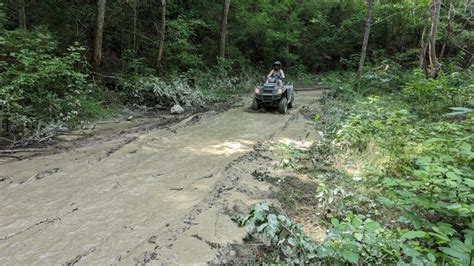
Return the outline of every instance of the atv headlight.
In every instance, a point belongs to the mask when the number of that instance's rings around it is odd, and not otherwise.
[[[280,88],[276,90],[276,94],[282,94],[284,92],[283,89],[284,88]]]
[[[262,89],[260,88],[255,88],[255,94],[260,95],[262,93]]]

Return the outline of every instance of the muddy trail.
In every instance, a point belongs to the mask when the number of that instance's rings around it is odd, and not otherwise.
[[[321,91],[299,91],[296,96],[296,106],[286,115],[279,115],[276,111],[264,112],[249,112],[249,97],[242,97],[240,104],[222,112],[211,111],[194,115],[173,123],[145,131],[136,130],[94,139],[77,147],[54,153],[41,155],[21,160],[1,157],[0,166],[0,265],[23,264],[61,264],[65,265],[84,264],[152,264],[223,263],[236,256],[232,246],[241,244],[246,232],[230,219],[237,213],[246,212],[252,204],[263,201],[272,201],[272,189],[269,184],[257,180],[251,173],[274,166],[278,159],[271,149],[272,145],[279,143],[310,146],[317,138],[310,116],[318,111]]]

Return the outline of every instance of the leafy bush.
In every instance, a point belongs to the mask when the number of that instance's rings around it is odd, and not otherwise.
[[[269,258],[275,262],[282,262],[294,264],[305,264],[314,262],[317,257],[317,252],[318,246],[312,242],[310,238],[306,236],[300,226],[291,222],[286,216],[280,215],[266,203],[255,204],[248,216],[239,218],[239,224],[245,227],[249,237],[255,236],[263,241],[264,245],[273,248],[273,255]]]
[[[346,263],[365,264],[472,265],[474,254],[474,157],[472,127],[474,120],[472,109],[472,70],[460,71],[442,75],[436,80],[428,80],[418,71],[412,71],[402,74],[406,79],[394,76],[387,84],[394,84],[389,92],[380,75],[373,76],[373,68],[362,79],[358,90],[354,88],[354,74],[332,73],[324,77],[322,81],[336,85],[337,99],[328,98],[327,110],[317,116],[317,126],[328,140],[316,144],[302,160],[293,162],[293,168],[301,170],[300,164],[311,162],[315,164],[312,174],[318,177],[319,183],[314,187],[315,193],[317,211],[316,215],[329,223],[329,231],[325,241],[320,245],[310,244],[311,263],[322,263],[337,264]],[[285,256],[289,254],[300,261],[307,259],[304,252],[280,239],[283,231],[278,224],[285,219],[278,219],[276,235],[277,244],[272,244],[279,261],[290,260]],[[257,226],[252,233],[263,235],[270,233]],[[247,219],[251,223],[259,221],[258,225],[271,222],[269,220]],[[280,251],[289,247],[297,250],[293,253]],[[298,241],[305,243],[306,238],[300,236]],[[296,151],[287,151],[290,157]],[[334,119],[334,114],[343,119]]]
[[[439,116],[439,115],[447,112],[449,107],[453,107],[473,105],[474,95],[474,85],[473,71],[462,71],[458,70],[448,75],[442,74],[436,79],[426,79],[421,71],[414,71],[406,76],[407,80],[403,87],[404,100],[412,105],[414,110],[423,115],[432,116]]]
[[[429,255],[425,258],[422,253],[425,249],[417,239],[425,236],[424,232],[404,230],[394,231],[384,227],[377,222],[370,219],[349,215],[343,222],[333,218],[331,221],[332,227],[329,231],[327,237],[323,243],[317,244],[305,234],[301,226],[293,223],[289,218],[281,214],[274,208],[265,203],[255,204],[247,216],[238,218],[239,225],[245,226],[249,239],[256,238],[262,241],[265,246],[271,248],[271,253],[265,257],[266,262],[298,264],[314,264],[318,263],[337,264],[347,263],[362,264],[377,264],[398,263],[398,265],[413,264],[428,264],[433,263],[437,260],[433,255]]]
[[[400,217],[393,226],[413,228],[420,237],[420,253],[431,261],[435,258],[437,263],[470,265],[474,251],[472,240],[474,236],[474,169],[472,125],[474,120],[469,108],[473,95],[471,81],[471,72],[457,72],[440,77],[436,80],[428,80],[418,71],[409,73],[407,81],[403,85],[403,91],[399,93],[360,98],[349,107],[349,114],[345,120],[339,123],[339,129],[334,139],[334,145],[339,148],[338,156],[353,158],[364,158],[362,182],[354,182],[349,179],[343,187],[356,193],[366,190],[366,195],[375,200],[379,210],[386,209],[385,217],[377,216],[381,220],[388,223],[390,218]],[[362,202],[356,198],[345,198],[338,195],[338,199],[333,200],[351,206]],[[327,192],[339,187],[341,182],[333,182],[334,187],[325,188]],[[373,215],[377,213],[372,209],[367,207],[365,215]],[[452,106],[463,106],[458,108],[451,108],[454,112],[446,114]],[[375,160],[383,163],[374,164]]]
[[[134,77],[128,80],[124,80],[122,84],[123,89],[127,103],[151,106],[159,105],[164,106],[171,106],[175,104],[180,104],[189,107],[203,105],[208,99],[203,95],[202,91],[192,89],[185,77],[179,77],[174,79],[170,82],[166,82],[157,77],[150,76],[148,77]]]
[[[52,36],[46,31],[41,28],[31,32],[15,31],[5,31],[3,36],[0,40],[0,102],[3,119],[7,121],[8,130],[12,132],[20,132],[26,129],[40,129],[44,123],[58,122],[70,125],[76,124],[82,119],[100,111],[100,105],[91,97],[97,93],[97,89],[88,83],[86,74],[79,70],[82,65],[81,53],[84,49],[80,47],[71,47],[62,55],[57,55],[57,45]]]
[[[196,36],[198,28],[206,28],[207,26],[204,21],[197,19],[188,19],[182,16],[180,16],[176,19],[169,21],[167,30],[165,56],[168,68],[174,71],[186,71],[190,69],[198,69],[204,67],[203,60],[198,52],[199,46],[192,42],[192,38]]]
[[[176,76],[167,77],[166,79],[153,76],[134,76],[122,78],[121,81],[122,94],[124,99],[127,104],[132,104],[152,106],[158,105],[166,107],[176,104],[180,104],[187,107],[196,107],[203,106],[208,103],[226,99],[237,92],[250,88],[254,79],[249,76],[234,76],[232,70],[233,61],[221,59],[217,65],[207,71],[195,70]]]

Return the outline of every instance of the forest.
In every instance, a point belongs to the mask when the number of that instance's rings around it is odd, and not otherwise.
[[[319,136],[310,147],[304,148],[291,144],[266,143],[275,154],[273,168],[292,172],[292,176],[280,177],[272,171],[252,170],[254,178],[275,189],[270,201],[258,202],[231,218],[246,231],[245,243],[256,243],[259,248],[249,248],[244,244],[236,248],[240,257],[218,262],[351,265],[474,265],[474,2],[469,0],[101,0],[2,0],[0,5],[0,157],[13,157],[13,151],[54,145],[54,137],[65,132],[85,128],[93,123],[146,110],[165,112],[178,105],[191,115],[245,97],[245,109],[250,107],[250,95],[275,61],[281,61],[289,83],[293,83],[297,89],[322,88],[314,111],[307,111],[315,94],[296,94],[297,110],[282,117],[299,114],[312,124],[311,132],[301,134]],[[7,179],[21,173],[19,164],[15,170],[7,162],[0,164],[0,190]],[[258,113],[248,115],[261,119],[263,128],[277,117]],[[244,118],[240,122],[256,132],[259,124]],[[324,237],[315,237],[310,224],[324,229]],[[16,261],[10,259],[0,251],[0,264]],[[160,259],[158,252],[143,263]],[[9,225],[0,222],[0,232]],[[10,238],[0,236],[0,244]],[[229,142],[232,134],[220,140]],[[307,176],[304,182],[294,176]],[[200,136],[204,144],[207,136]]]

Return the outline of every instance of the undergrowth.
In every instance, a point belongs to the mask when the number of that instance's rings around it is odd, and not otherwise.
[[[332,73],[323,79],[337,88],[325,100],[325,111],[314,116],[318,129],[324,137],[307,152],[292,150],[287,156],[298,160],[287,159],[287,166],[296,169],[303,163],[313,179],[313,192],[306,187],[295,192],[317,199],[303,202],[283,202],[283,204],[309,204],[315,208],[314,218],[324,220],[329,227],[326,239],[322,244],[316,244],[302,234],[301,228],[279,216],[278,210],[258,204],[241,223],[246,226],[250,235],[266,239],[264,243],[273,247],[274,253],[264,260],[276,262],[341,264],[345,263],[364,264],[472,265],[474,253],[474,182],[473,121],[474,93],[472,69],[463,71],[453,68],[435,80],[428,80],[418,71],[401,72],[399,68],[376,67],[370,71],[357,83],[352,73]],[[284,183],[292,188],[280,188],[286,192],[299,187],[288,182]]]

